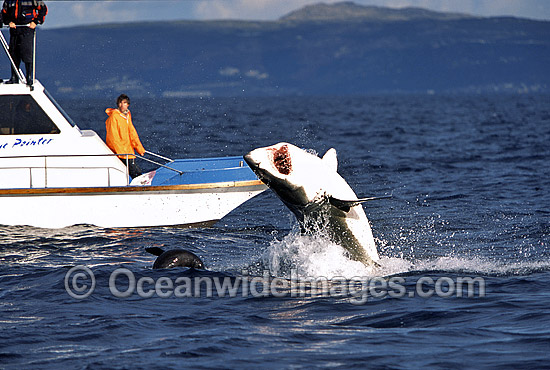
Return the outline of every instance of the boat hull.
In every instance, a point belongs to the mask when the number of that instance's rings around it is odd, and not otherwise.
[[[26,225],[47,228],[59,228],[77,224],[88,224],[104,227],[194,226],[202,226],[212,224],[249,199],[264,191],[267,187],[258,180],[198,184],[141,187],[135,186],[113,187],[68,188],[16,189],[0,189],[0,201],[3,210],[0,214],[0,225]]]
[[[131,227],[210,224],[221,218],[244,202],[266,189],[240,156],[207,158],[171,159],[146,151],[150,158],[138,155],[138,160],[149,161],[156,165],[156,169],[131,180],[125,162],[133,153],[114,153],[95,132],[78,128],[36,79],[32,90],[24,84],[0,84],[0,218],[0,225],[28,225],[49,228],[58,228],[78,224],[88,224],[106,227]]]

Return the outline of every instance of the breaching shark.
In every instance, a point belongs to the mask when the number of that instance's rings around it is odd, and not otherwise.
[[[369,266],[375,264],[379,258],[369,222],[362,207],[361,203],[370,200],[386,198],[391,196],[364,198],[358,198],[346,181],[337,172],[337,162],[336,149],[330,148],[322,158],[288,143],[280,143],[272,146],[255,149],[244,156],[245,160],[261,181],[273,190],[282,201],[295,215],[300,225],[301,231],[307,233],[324,232],[334,242],[347,250],[351,259],[359,261]]]

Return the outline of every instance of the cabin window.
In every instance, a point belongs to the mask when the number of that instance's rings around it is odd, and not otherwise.
[[[40,134],[56,134],[61,133],[59,129],[30,95],[6,95],[0,97],[0,135]]]

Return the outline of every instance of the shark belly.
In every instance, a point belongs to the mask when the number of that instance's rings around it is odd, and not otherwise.
[[[333,209],[329,218],[331,238],[334,242],[347,250],[351,259],[359,261],[367,265],[371,265],[379,260],[379,256],[377,252],[376,247],[368,219],[367,219],[361,206],[354,206],[345,216],[341,216],[341,211]],[[360,207],[359,211],[356,207]]]

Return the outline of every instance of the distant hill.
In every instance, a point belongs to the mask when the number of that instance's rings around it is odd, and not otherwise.
[[[329,95],[416,92],[430,93],[451,92],[550,92],[550,22],[513,18],[483,18],[460,14],[439,13],[416,8],[395,9],[363,6],[346,2],[331,5],[321,4],[305,7],[274,21],[192,21],[116,24],[40,31],[38,37],[38,60],[37,75],[55,96],[101,97],[110,96],[123,91],[134,96],[178,97],[208,95],[236,96],[247,95]]]
[[[404,21],[424,19],[424,20],[431,19],[444,20],[455,19],[472,18],[472,16],[458,13],[448,13],[436,12],[420,8],[409,7],[405,8],[397,9],[373,6],[364,6],[356,4],[352,2],[338,2],[340,3],[328,4],[321,3],[313,5],[309,5],[283,16],[280,20],[287,21],[333,21],[354,20],[377,21]]]

